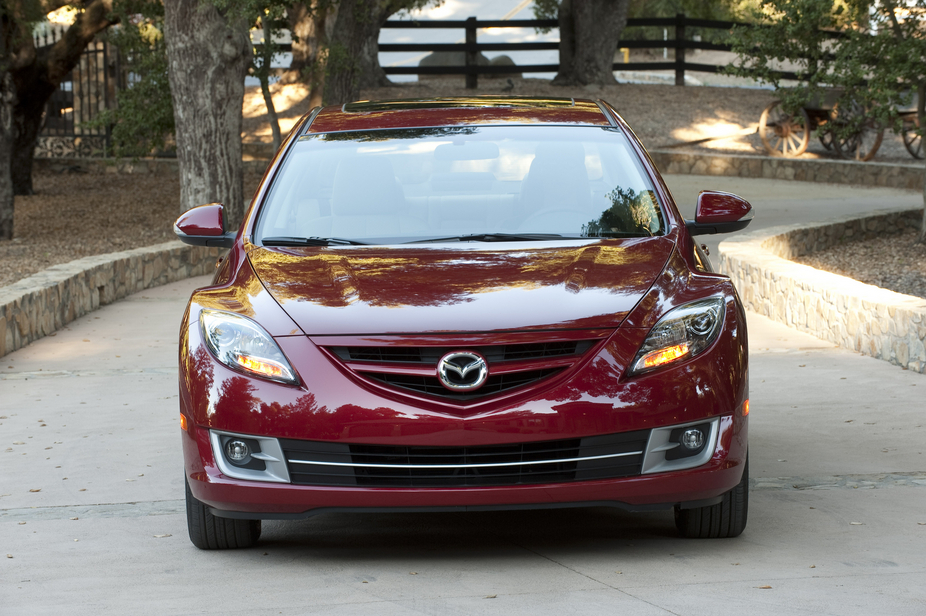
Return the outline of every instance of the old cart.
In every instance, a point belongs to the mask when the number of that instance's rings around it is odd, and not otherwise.
[[[839,104],[842,91],[830,88],[815,100],[809,101],[794,113],[789,113],[779,101],[772,102],[762,113],[759,124],[759,135],[768,153],[773,156],[796,157],[806,152],[812,133],[816,131],[820,142],[828,149],[834,149],[841,158],[867,161],[873,158],[882,142],[884,130],[872,119],[865,117],[865,110],[854,102]],[[841,126],[855,125],[860,127],[848,135],[832,130]]]

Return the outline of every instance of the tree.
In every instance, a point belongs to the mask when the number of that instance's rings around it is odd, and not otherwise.
[[[534,15],[539,19],[558,18],[560,38],[559,47],[559,70],[552,84],[565,86],[580,85],[607,85],[616,83],[612,70],[614,54],[627,20],[630,0],[539,0],[534,7]]]
[[[293,3],[286,9],[292,40],[292,59],[289,69],[281,76],[281,83],[293,83],[304,82],[309,86],[308,109],[322,105],[328,46],[337,17],[337,0],[305,0]]]
[[[249,21],[240,8],[228,2],[211,4],[200,0],[169,0],[165,5],[165,34],[181,184],[180,211],[209,202],[225,203],[227,224],[231,228],[242,221],[244,210],[242,151],[241,141],[244,80],[251,62],[252,50],[248,31]]]
[[[32,163],[34,150],[46,103],[66,75],[79,63],[82,52],[98,33],[114,23],[113,0],[0,0],[0,239],[11,239],[13,232],[14,194],[32,194]],[[77,10],[75,21],[66,31],[63,37],[53,45],[36,48],[32,35],[32,25],[52,11],[69,6]]]
[[[906,0],[901,4],[892,0],[764,0],[757,16],[765,22],[764,27],[735,29],[733,36],[734,51],[739,54],[733,72],[758,78],[773,84],[787,111],[792,112],[806,102],[820,96],[825,88],[835,88],[840,95],[836,105],[863,109],[866,113],[833,126],[838,135],[847,135],[860,129],[860,123],[873,123],[899,130],[901,122],[897,108],[909,105],[915,92],[918,96],[917,110],[921,135],[926,123],[924,108],[926,100],[926,0]],[[788,61],[798,64],[799,85],[782,87],[782,77],[774,63]],[[919,241],[926,242],[926,176],[924,176],[924,215]]]
[[[361,88],[378,87],[392,85],[378,61],[378,38],[382,26],[390,16],[403,11],[407,12],[441,4],[443,0],[339,0],[337,18],[331,37],[327,56],[325,97],[326,104],[339,104],[358,99]]]
[[[79,62],[81,55],[87,46],[99,33],[115,23],[117,19],[114,13],[114,0],[32,0],[33,6],[39,6],[43,15],[64,7],[71,7],[76,11],[74,23],[67,29],[63,37],[53,45],[36,48],[31,36],[17,36],[15,54],[20,60],[10,70],[18,99],[14,107],[13,120],[15,134],[12,153],[11,174],[15,193],[23,195],[32,194],[32,176],[33,156],[46,104],[61,82]],[[23,8],[28,0],[4,0],[3,4],[17,6],[19,10],[29,10]]]

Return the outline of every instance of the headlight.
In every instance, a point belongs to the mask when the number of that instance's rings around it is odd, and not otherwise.
[[[208,310],[203,310],[200,314],[200,322],[204,338],[208,347],[220,362],[231,368],[253,374],[264,378],[290,384],[298,383],[294,371],[278,346],[266,331],[251,319],[232,313]]]
[[[672,310],[662,317],[652,329],[633,360],[628,375],[633,375],[655,369],[678,360],[694,356],[702,352],[714,341],[722,327],[724,312],[724,299],[719,296],[683,305]]]

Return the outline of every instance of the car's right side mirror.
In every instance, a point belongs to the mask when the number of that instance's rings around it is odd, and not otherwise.
[[[685,221],[686,228],[692,236],[709,234],[728,233],[744,229],[752,221],[754,214],[752,207],[747,201],[734,194],[717,191],[702,191],[698,197],[694,221]]]
[[[232,248],[236,236],[235,232],[225,232],[223,204],[213,203],[195,207],[183,213],[176,221],[174,225],[174,232],[181,241],[189,245],[213,247]]]

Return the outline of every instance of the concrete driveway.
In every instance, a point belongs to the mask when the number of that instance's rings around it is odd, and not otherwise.
[[[176,385],[176,342],[179,319],[190,290],[208,282],[201,277],[144,292],[82,318],[56,334],[0,359],[0,614],[414,614],[744,614],[923,615],[926,611],[926,377],[834,347],[756,315],[749,315],[751,363],[751,502],[748,528],[740,538],[729,540],[683,540],[676,537],[671,513],[633,514],[606,509],[450,514],[325,514],[302,522],[265,522],[261,543],[254,550],[202,553],[186,538]],[[692,204],[698,188],[738,191],[755,203],[758,213],[754,227],[830,218],[857,211],[921,203],[918,193],[754,180],[669,176],[676,197]]]

